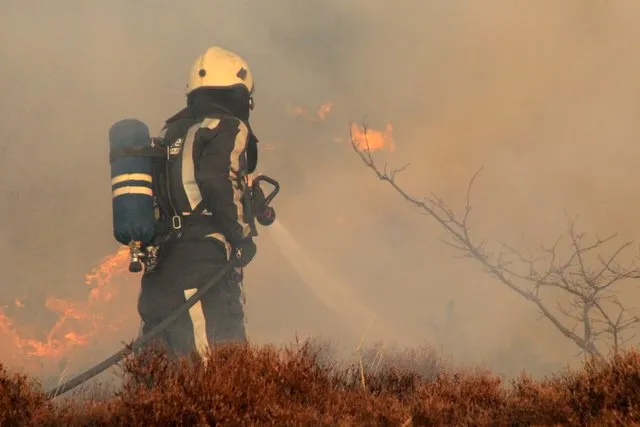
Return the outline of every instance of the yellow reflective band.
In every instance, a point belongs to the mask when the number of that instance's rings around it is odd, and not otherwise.
[[[113,198],[126,194],[137,194],[144,195],[153,196],[152,189],[146,187],[138,186],[127,186],[121,187],[116,189],[112,191]]]
[[[152,176],[148,174],[138,173],[134,173],[130,174],[122,174],[112,178],[112,186],[122,182],[129,181],[145,181],[151,183],[152,181]]]

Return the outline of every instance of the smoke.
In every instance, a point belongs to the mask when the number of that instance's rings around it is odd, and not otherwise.
[[[529,248],[550,241],[566,226],[564,211],[581,214],[580,228],[600,234],[617,231],[626,238],[635,238],[635,182],[640,133],[636,117],[640,110],[640,60],[636,53],[640,7],[636,2],[572,1],[462,1],[401,2],[379,1],[205,1],[175,2],[155,0],[93,2],[66,0],[51,2],[0,0],[0,171],[2,204],[0,257],[4,273],[1,303],[21,297],[29,311],[18,323],[36,336],[55,320],[43,305],[45,295],[82,299],[88,291],[81,276],[118,246],[112,238],[107,131],[114,120],[136,116],[158,131],[164,120],[183,105],[185,80],[193,59],[213,43],[241,53],[252,65],[257,87],[255,113],[252,121],[262,149],[259,171],[280,179],[284,188],[276,203],[282,224],[311,255],[385,321],[394,333],[378,333],[377,337],[405,341],[430,340],[444,333],[458,358],[478,362],[518,339],[527,341],[544,361],[563,362],[573,357],[576,348],[544,321],[537,321],[534,309],[483,274],[472,261],[456,259],[440,242],[442,231],[407,206],[358,162],[348,143],[348,121],[365,119],[376,129],[393,122],[395,151],[382,157],[394,164],[412,163],[400,180],[413,194],[436,192],[455,205],[462,202],[469,177],[481,166],[485,167],[474,192],[474,233]],[[315,298],[265,230],[260,235],[260,254],[247,273],[249,329],[256,341],[288,341],[296,333],[353,339],[341,326],[341,318]],[[325,120],[309,121],[289,114],[296,105],[312,111],[330,100],[334,107]],[[126,289],[128,310],[134,311],[137,289]],[[447,321],[447,306],[455,308],[454,321]],[[638,294],[628,289],[628,302],[638,301]]]

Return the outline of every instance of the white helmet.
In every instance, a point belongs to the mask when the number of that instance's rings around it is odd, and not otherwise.
[[[245,60],[238,55],[217,46],[209,47],[206,52],[198,57],[192,66],[186,90],[187,95],[193,91],[200,88],[210,88],[215,89],[230,88],[238,86],[245,86],[251,96],[253,92],[254,88],[253,76]]]

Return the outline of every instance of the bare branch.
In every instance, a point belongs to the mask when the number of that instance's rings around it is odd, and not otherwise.
[[[581,352],[600,357],[604,357],[594,341],[609,338],[612,352],[617,352],[624,340],[623,334],[640,322],[638,316],[633,316],[616,300],[607,294],[615,285],[626,280],[640,278],[640,270],[633,262],[631,267],[623,268],[616,261],[633,243],[628,241],[616,247],[609,256],[597,255],[598,268],[592,268],[589,259],[592,252],[599,251],[616,238],[616,234],[601,238],[596,237],[588,244],[586,234],[576,232],[577,217],[570,218],[567,232],[557,238],[551,246],[541,248],[526,255],[502,242],[499,254],[487,252],[485,240],[478,243],[472,238],[470,230],[470,218],[472,210],[471,192],[482,168],[474,173],[469,182],[462,216],[457,216],[441,197],[434,194],[420,198],[410,195],[396,181],[398,173],[405,171],[408,165],[392,170],[385,164],[382,169],[376,165],[367,136],[368,128],[363,126],[364,147],[359,147],[354,138],[352,122],[350,129],[352,147],[365,165],[374,172],[378,179],[390,185],[409,205],[420,213],[434,219],[447,233],[450,240],[444,243],[461,253],[461,257],[474,259],[494,278],[533,304],[542,317],[551,322],[558,331],[574,342]],[[555,310],[550,309],[540,296],[542,289],[554,289],[567,295],[571,301],[567,307],[558,304]],[[561,256],[560,245],[568,239],[569,247],[565,256]],[[576,325],[582,325],[581,332],[576,332]]]

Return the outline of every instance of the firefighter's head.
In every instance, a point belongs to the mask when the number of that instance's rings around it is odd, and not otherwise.
[[[249,113],[253,108],[253,100],[254,84],[252,72],[245,60],[238,55],[217,46],[212,46],[207,51],[198,57],[191,68],[189,79],[186,89],[187,100],[190,105],[203,101],[208,101],[220,104],[242,119],[248,119]]]

